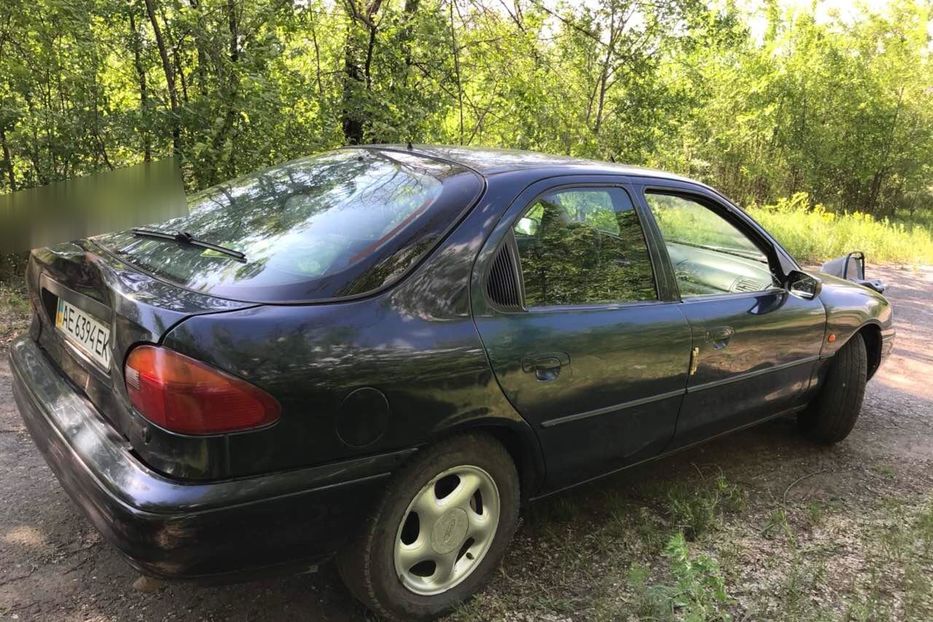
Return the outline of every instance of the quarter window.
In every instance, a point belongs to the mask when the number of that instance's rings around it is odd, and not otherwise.
[[[755,242],[734,225],[698,201],[678,195],[648,192],[646,197],[665,242],[674,270],[681,296],[685,298],[714,294],[763,291],[778,284],[770,269],[767,256]]]
[[[552,192],[537,199],[513,228],[519,252],[526,307],[596,304],[657,300],[657,291],[644,234],[629,195],[620,188],[603,189],[571,189]]]

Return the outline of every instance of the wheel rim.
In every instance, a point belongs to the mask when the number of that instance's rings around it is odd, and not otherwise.
[[[406,588],[419,595],[435,595],[451,589],[467,578],[484,559],[494,539],[499,520],[500,500],[498,489],[492,477],[484,470],[475,466],[464,465],[449,469],[436,476],[417,493],[407,509],[397,531],[394,548],[394,563],[399,579]]]

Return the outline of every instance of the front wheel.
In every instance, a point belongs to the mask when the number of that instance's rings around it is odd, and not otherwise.
[[[416,459],[393,479],[380,504],[358,538],[337,556],[339,572],[352,593],[373,611],[389,619],[410,620],[437,616],[469,597],[479,589],[502,558],[517,525],[519,502],[519,479],[514,463],[503,446],[490,436],[470,434],[451,438],[420,452]]]
[[[867,350],[861,334],[856,334],[838,350],[830,364],[823,386],[815,399],[798,417],[799,426],[806,435],[817,442],[828,444],[836,443],[847,437],[853,428],[860,412],[867,380]]]

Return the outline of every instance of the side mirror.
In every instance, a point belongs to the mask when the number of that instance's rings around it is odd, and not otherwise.
[[[514,228],[516,233],[527,236],[534,236],[537,231],[539,223],[533,219],[526,217],[521,217]]]
[[[822,285],[820,279],[798,270],[792,270],[787,277],[785,287],[789,293],[803,299],[812,299],[819,295]]]
[[[821,267],[821,272],[857,282],[865,280],[865,255],[860,251],[855,251],[844,256],[838,257],[827,262]]]

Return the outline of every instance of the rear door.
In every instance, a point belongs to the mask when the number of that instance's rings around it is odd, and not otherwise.
[[[673,447],[682,446],[798,408],[813,375],[825,329],[825,311],[819,299],[803,299],[789,293],[781,284],[784,279],[780,262],[772,246],[748,218],[703,188],[674,182],[661,182],[644,190],[644,198],[654,218],[652,222],[673,267],[675,281],[692,334],[693,349],[687,389]]]
[[[474,274],[474,317],[498,381],[507,398],[538,432],[546,458],[550,484],[559,487],[601,474],[660,452],[671,440],[684,391],[692,335],[679,305],[656,277],[658,257],[648,250],[639,212],[621,178],[564,178],[537,183],[519,197],[496,228],[480,255]]]

